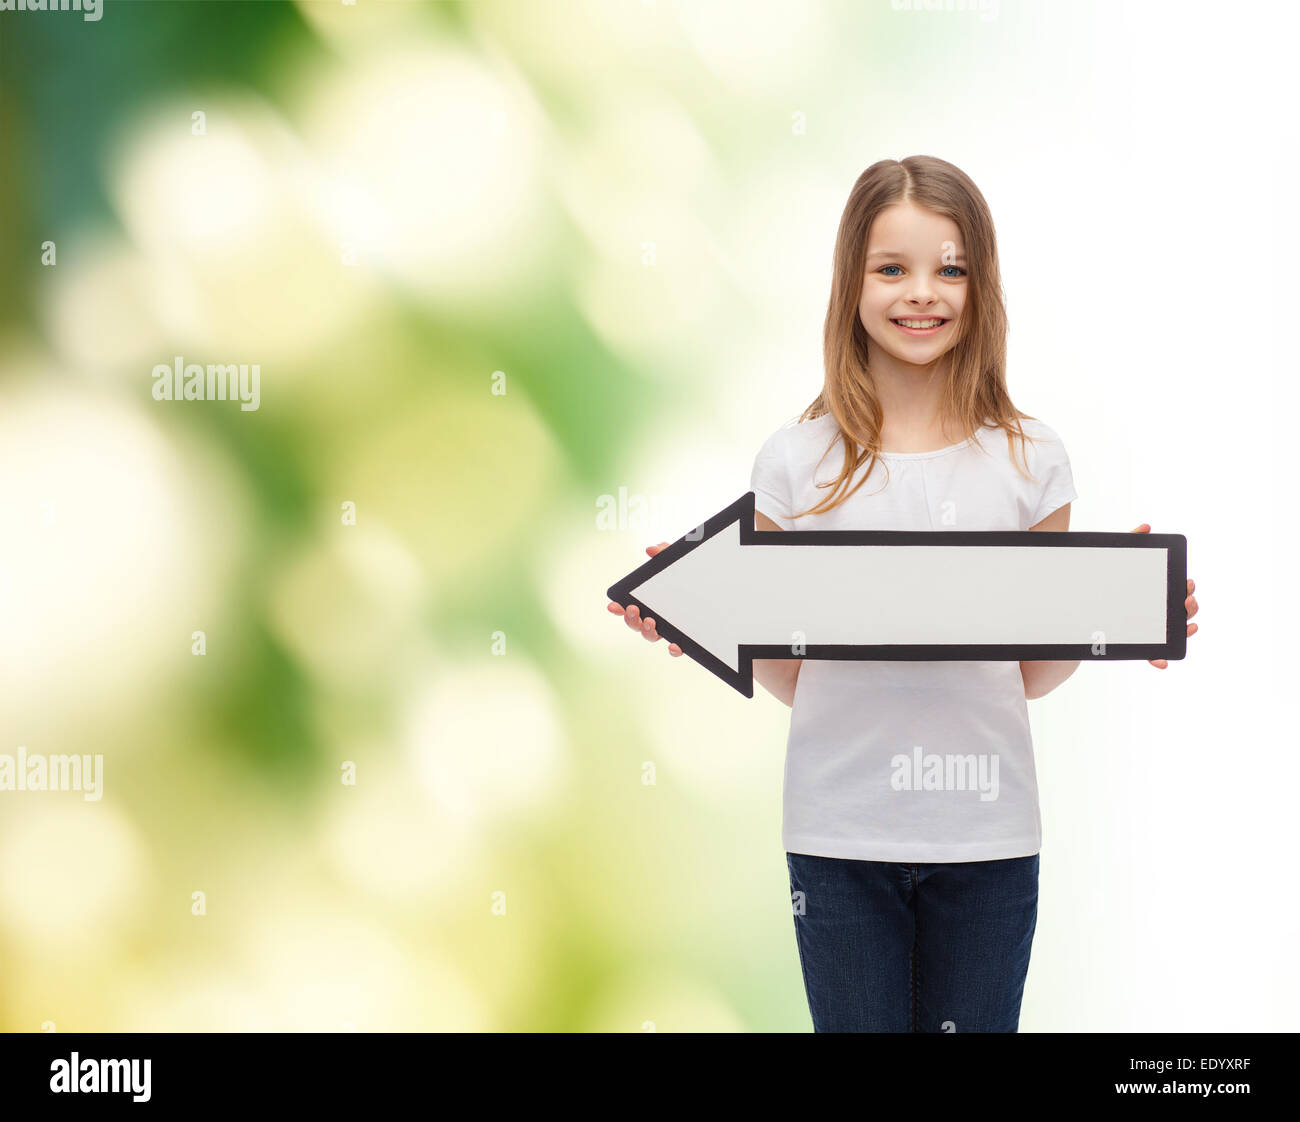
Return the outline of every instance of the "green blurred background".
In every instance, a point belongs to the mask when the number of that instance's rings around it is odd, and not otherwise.
[[[1289,70],[1259,61],[1271,18],[1229,19],[1223,9],[1011,3],[958,6],[831,0],[108,1],[97,23],[73,13],[0,12],[0,753],[103,755],[103,793],[0,791],[0,1028],[8,1030],[808,1030],[779,832],[786,708],[761,691],[748,701],[608,615],[603,589],[645,560],[645,545],[676,537],[746,491],[756,449],[817,394],[834,233],[853,179],[876,159],[930,152],[968,170],[994,208],[1012,319],[1011,386],[1018,405],[1064,435],[1080,494],[1071,528],[1125,530],[1143,520],[1194,540],[1198,586],[1240,559],[1213,520],[1248,518],[1214,458],[1182,455],[1202,416],[1200,373],[1223,361],[1268,363],[1267,340],[1206,315],[1199,299],[1161,300],[1164,332],[1130,316],[1196,244],[1223,177],[1186,174],[1209,153],[1274,142],[1266,114]],[[1200,907],[1205,879],[1264,897],[1269,870],[1201,828],[1205,800],[1249,809],[1215,761],[1242,730],[1227,707],[1206,713],[1192,660],[1161,681],[1149,666],[1109,666],[1032,706],[1044,811],[1043,898],[1021,1029],[1257,1027],[1289,1017],[1296,909],[1251,933],[1252,953],[1287,971],[1287,985],[1239,987],[1228,965],[1241,936],[1235,911]],[[152,370],[175,361],[259,364],[261,403],[154,400]],[[1226,698],[1250,671],[1197,637],[1199,666]],[[1288,817],[1242,812],[1235,828],[1275,853]],[[1233,269],[1266,277],[1264,235],[1234,242]],[[1151,788],[1173,774],[1189,787],[1149,829]],[[1222,575],[1220,610],[1271,585]],[[1189,58],[1232,83],[1185,82]],[[1235,617],[1272,618],[1271,599]]]
[[[763,405],[723,417],[743,356],[764,354],[762,289],[781,280],[742,238],[750,159],[797,136],[782,97],[763,105],[764,49],[785,49],[788,14],[771,12],[752,53],[737,52],[727,23],[638,3],[108,2],[98,23],[64,12],[0,16],[2,78],[0,483],[9,511],[3,553],[4,752],[102,754],[103,792],[0,792],[0,1019],[5,1030],[278,1029],[743,1029],[806,1024],[778,836],[783,708],[766,696],[752,705],[632,636],[605,612],[604,586],[645,559],[642,551],[746,488],[752,445],[780,419]],[[153,400],[154,365],[259,363],[261,403]],[[657,431],[676,419],[709,444],[665,472]],[[738,71],[731,86],[690,38]],[[705,491],[691,479],[712,466],[722,477]]]

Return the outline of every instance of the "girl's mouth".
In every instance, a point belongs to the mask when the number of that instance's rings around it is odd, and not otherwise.
[[[949,322],[947,318],[933,317],[925,317],[923,318],[905,318],[891,319],[891,322],[906,334],[916,336],[923,336],[935,334]]]

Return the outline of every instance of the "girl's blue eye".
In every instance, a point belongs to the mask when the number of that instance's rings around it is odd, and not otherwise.
[[[955,266],[945,266],[940,271],[940,275],[948,277],[950,279],[966,275],[966,270]],[[896,277],[901,275],[901,267],[892,264],[881,267],[877,272],[892,277]],[[886,270],[898,270],[897,272],[887,273]],[[954,270],[950,274],[948,270]]]

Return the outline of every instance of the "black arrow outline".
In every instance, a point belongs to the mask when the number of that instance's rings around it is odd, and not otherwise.
[[[803,659],[869,661],[967,661],[1184,659],[1186,648],[1186,537],[1178,534],[1032,531],[765,531],[754,529],[755,493],[751,490],[608,588],[608,599],[626,608],[635,603],[644,618],[655,618],[657,633],[746,697],[753,698],[753,659],[789,659],[794,657],[788,644],[738,644],[738,672],[630,593],[632,589],[738,521],[741,546],[798,546],[921,545],[978,547],[989,546],[1158,548],[1167,551],[1167,636],[1163,644],[1105,644],[1105,654],[1094,654],[1090,644],[806,645]]]

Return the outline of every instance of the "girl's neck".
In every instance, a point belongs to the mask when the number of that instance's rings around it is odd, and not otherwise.
[[[959,442],[969,434],[945,433],[940,422],[942,396],[947,376],[947,355],[924,368],[904,363],[885,352],[879,352],[871,359],[871,376],[883,409],[881,447],[883,451],[905,453],[934,451]]]

